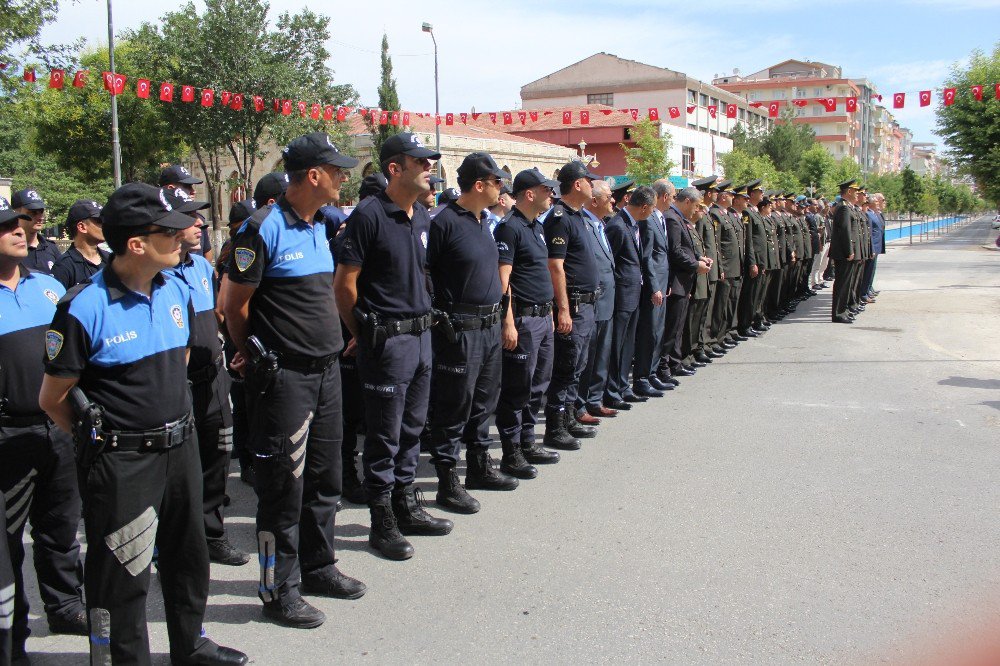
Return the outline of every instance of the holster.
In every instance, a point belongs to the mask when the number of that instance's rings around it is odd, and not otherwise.
[[[368,344],[370,348],[375,349],[386,341],[388,336],[385,327],[380,324],[378,315],[375,313],[369,313],[356,308],[352,311],[359,325],[361,334]]]
[[[445,338],[449,343],[453,344],[458,341],[458,334],[450,315],[446,312],[438,310],[433,311],[436,327],[444,334]]]
[[[70,392],[68,398],[74,413],[73,431],[72,433],[75,445],[76,458],[79,465],[84,468],[89,468],[97,458],[105,450],[106,443],[102,433],[104,413],[103,408],[90,400],[79,387],[74,387]]]
[[[247,340],[246,348],[248,355],[247,361],[249,371],[253,374],[259,388],[259,393],[262,395],[267,391],[278,372],[279,368],[277,354],[265,348],[257,336],[250,336]]]

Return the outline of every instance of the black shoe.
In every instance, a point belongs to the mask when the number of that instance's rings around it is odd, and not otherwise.
[[[240,666],[249,662],[247,655],[235,649],[214,644],[209,641],[209,645],[204,645],[191,657],[184,659],[171,658],[171,663],[179,663],[188,666]]]
[[[411,558],[414,553],[414,548],[403,536],[398,527],[389,497],[382,496],[370,502],[371,525],[369,544],[387,558],[393,560],[405,560]]]
[[[647,380],[652,389],[664,392],[672,390],[676,387],[671,383],[662,381],[654,375],[647,378]]]
[[[594,438],[597,436],[597,428],[593,426],[585,425],[581,423],[576,419],[575,415],[568,410],[563,411],[565,428],[569,435],[577,439]]]
[[[519,484],[517,479],[497,469],[495,462],[486,447],[478,447],[467,451],[466,457],[467,465],[465,487],[469,490],[484,490],[507,491],[516,489]]]
[[[832,322],[835,323],[851,324],[855,322],[853,319],[846,316],[839,315],[832,317]]]
[[[439,464],[435,466],[439,482],[438,489],[435,500],[437,505],[457,513],[468,514],[474,514],[480,510],[480,503],[468,494],[461,484],[456,469],[451,465]]]
[[[240,480],[244,483],[252,487],[255,487],[255,473],[252,464],[241,464]]]
[[[559,462],[560,458],[560,454],[554,451],[550,451],[538,445],[534,442],[521,442],[520,445],[522,453],[527,462],[535,465],[542,464],[554,464]]]
[[[343,511],[344,507],[342,500],[338,499],[335,505],[335,511],[338,512]]]
[[[288,604],[284,605],[278,600],[263,603],[263,616],[279,624],[294,628],[310,629],[320,626],[326,619],[325,614],[301,598],[299,598]]]
[[[722,342],[711,348],[711,350],[707,351],[706,354],[714,354],[713,358],[719,358],[723,357],[729,350],[736,346],[730,343]]]
[[[648,398],[638,395],[631,391],[623,393],[623,400],[627,403],[641,403],[646,402]]]
[[[713,362],[713,359],[704,352],[697,352],[693,357],[695,361],[691,364],[697,367],[702,367]],[[698,365],[700,362],[701,366]]]
[[[623,400],[613,399],[607,400],[602,404],[607,407],[619,411],[627,411],[633,408],[631,404]]]
[[[250,554],[239,550],[233,546],[225,535],[221,538],[208,540],[209,559],[212,562],[229,566],[242,566],[250,561]]]
[[[759,333],[756,329],[750,328],[743,332],[741,332],[739,337],[746,338],[746,339],[759,337]]]
[[[847,309],[849,313],[854,315],[858,315],[861,311],[857,308],[855,307],[851,307]]]
[[[581,448],[581,442],[568,432],[566,427],[564,418],[567,413],[565,410],[559,411],[553,411],[547,410],[546,417],[546,429],[543,441],[543,446],[553,449],[566,450],[577,450]]]
[[[11,662],[10,661],[11,666],[30,666],[31,662],[24,646],[12,647]]]
[[[502,448],[503,453],[500,465],[500,471],[506,474],[519,479],[532,479],[536,478],[538,474],[538,470],[527,461],[519,444],[512,442],[502,441]]]
[[[357,599],[364,595],[367,590],[366,585],[360,581],[345,575],[334,565],[331,571],[325,572],[320,575],[302,575],[301,584],[301,589],[308,594],[324,596],[334,598],[350,600]]]
[[[50,633],[57,634],[85,636],[89,635],[88,623],[86,613],[83,609],[74,614],[66,616],[62,615],[48,615],[48,624]]]
[[[680,386],[680,382],[675,378],[671,375],[662,373],[658,373],[657,377],[659,381],[665,384],[668,384],[676,388]]]
[[[423,508],[423,495],[421,490],[411,484],[401,488],[394,489],[391,494],[391,506],[400,532],[404,535],[442,536],[450,533],[455,525],[451,520],[432,517]]]
[[[708,358],[713,360],[719,358],[721,358],[725,355],[725,351],[721,347],[717,350],[713,348],[713,349],[706,350],[705,354]]]
[[[695,370],[682,367],[672,371],[672,375],[676,377],[677,376],[687,377],[695,375]]]
[[[648,398],[659,398],[664,396],[663,392],[652,387],[647,378],[643,383],[637,384],[633,386],[633,393],[637,396]]]
[[[367,495],[362,483],[359,481],[356,463],[356,455],[352,455],[343,458],[342,480],[342,497],[352,504],[363,505],[367,504]]]

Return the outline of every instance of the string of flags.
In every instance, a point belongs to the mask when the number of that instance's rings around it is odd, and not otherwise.
[[[351,113],[369,117],[375,124],[410,126],[411,115],[421,118],[433,118],[438,125],[468,124],[470,119],[475,123],[485,114],[494,125],[500,122],[504,125],[535,123],[542,116],[550,116],[557,111],[505,111],[480,113],[468,112],[436,114],[363,107],[355,107],[282,99],[267,100],[260,95],[219,91],[217,96],[214,89],[163,82],[156,85],[149,78],[139,78],[134,81],[136,98],[147,99],[156,94],[161,102],[173,103],[178,97],[181,103],[198,103],[205,108],[219,106],[236,111],[252,108],[257,113],[264,112],[269,106],[276,113],[287,116],[295,114],[317,120],[345,122]],[[859,97],[821,97],[786,100],[749,101],[748,106],[759,109],[766,106],[769,118],[778,118],[786,104],[802,109],[811,103],[821,105],[827,113],[836,113],[842,101],[844,112],[852,114],[858,110]],[[642,110],[638,108],[562,111],[562,124],[571,125],[576,117],[581,125],[590,125],[591,112],[609,116],[614,113],[628,114],[633,121],[638,121]],[[916,91],[915,96],[920,107],[929,107],[939,91],[944,106],[953,105],[959,93],[956,87]],[[125,94],[129,77],[121,73],[102,72],[101,77],[104,89],[114,96]],[[707,111],[713,120],[723,114],[728,119],[737,119],[738,105],[723,102],[719,105],[706,106]],[[66,70],[53,68],[49,73],[48,88],[62,90],[66,83]],[[897,92],[892,95],[892,109],[906,109],[908,93],[913,100],[913,93]],[[75,71],[70,85],[74,88],[86,88],[89,70]],[[968,92],[975,101],[984,101],[986,85],[971,85]],[[660,121],[660,107],[648,107],[642,115],[652,121]],[[37,72],[31,68],[23,70],[23,81],[37,83]],[[672,106],[665,109],[670,119],[681,117],[681,107]],[[994,86],[994,99],[1000,100],[1000,82]],[[687,113],[694,113],[698,105],[686,105]],[[874,95],[875,99],[883,102],[883,95]],[[0,62],[0,71],[7,68]]]

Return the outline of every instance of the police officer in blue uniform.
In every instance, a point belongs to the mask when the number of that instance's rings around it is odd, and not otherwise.
[[[215,313],[216,299],[214,269],[204,257],[193,251],[199,249],[205,221],[198,212],[209,208],[209,202],[185,201],[179,197],[168,195],[168,200],[176,211],[193,216],[194,224],[178,234],[181,244],[181,261],[169,271],[189,286],[194,315],[187,377],[192,389],[193,411],[199,446],[203,480],[203,501],[206,537],[211,561],[230,566],[241,566],[249,561],[249,555],[235,548],[229,541],[224,528],[223,509],[233,436],[233,421],[229,398],[230,380],[224,366],[222,347],[219,337],[219,323]]]
[[[55,312],[56,302],[66,291],[51,276],[30,272],[20,264],[28,252],[24,231],[19,225],[24,216],[10,209],[7,200],[0,198],[0,496],[5,496],[3,550],[10,554],[11,579],[0,585],[0,628],[12,629],[12,650],[15,658],[24,655],[28,628],[28,608],[22,568],[25,553],[21,537],[27,520],[31,520],[35,569],[52,632],[86,635],[86,619],[82,599],[82,568],[76,532],[81,512],[70,438],[53,427],[37,402],[44,370],[42,350],[45,332]]]
[[[192,225],[193,219],[172,209],[162,189],[134,182],[115,190],[102,212],[104,233],[115,257],[105,270],[68,292],[59,304],[44,343],[49,361],[38,401],[60,429],[74,433],[88,547],[85,577],[92,663],[151,663],[145,614],[153,551],[156,546],[173,664],[246,664],[244,653],[219,646],[203,635],[202,627],[209,585],[209,563],[202,511],[201,475],[187,380],[187,358],[193,319],[188,285],[160,271],[177,265],[180,255],[179,231]]]
[[[547,394],[545,447],[576,451],[581,445],[576,437],[595,437],[597,431],[591,426],[581,426],[574,417],[574,406],[578,396],[579,380],[587,361],[587,352],[594,325],[599,283],[593,236],[580,210],[592,197],[591,181],[600,178],[579,161],[572,161],[561,167],[558,177],[561,199],[548,214],[543,223],[549,258],[549,269],[553,287],[555,307],[555,335],[553,371]]]
[[[28,255],[22,262],[29,270],[47,274],[51,274],[52,269],[62,254],[55,243],[41,234],[45,225],[46,205],[39,193],[34,188],[26,188],[13,193],[10,204],[11,208],[27,217],[21,219],[20,224],[25,233],[28,245]]]
[[[533,464],[553,464],[559,461],[559,454],[536,445],[535,427],[542,400],[551,378],[553,354],[552,284],[548,268],[548,251],[539,217],[550,208],[552,191],[558,184],[535,168],[521,171],[513,180],[514,207],[493,232],[498,249],[501,290],[510,297],[501,328],[502,358],[501,386],[495,418],[502,445],[501,471],[521,479],[534,478],[538,474]]]
[[[401,133],[384,141],[380,153],[380,168],[388,183],[384,191],[362,200],[348,219],[342,237],[337,241],[338,261],[334,287],[341,316],[353,336],[347,352],[356,353],[363,392],[366,432],[362,457],[365,487],[371,514],[370,545],[389,559],[402,560],[412,557],[415,550],[403,534],[445,535],[454,527],[451,521],[433,518],[422,509],[422,497],[414,485],[420,445],[419,438],[426,419],[431,372],[431,300],[425,272],[427,243],[430,225],[427,208],[417,202],[430,188],[431,160],[440,159],[440,154],[423,146],[415,134]]]
[[[104,241],[100,218],[101,206],[94,200],[78,200],[70,207],[67,217],[66,230],[73,243],[67,250],[54,264],[51,274],[67,289],[86,280],[92,275],[103,269],[109,258],[109,254],[98,246]]]
[[[250,218],[234,240],[224,305],[226,327],[238,351],[231,365],[244,373],[248,412],[252,420],[249,445],[255,456],[254,469],[258,500],[257,521],[258,554],[261,565],[259,595],[264,603],[264,617],[291,627],[312,628],[325,622],[325,615],[302,598],[301,591],[338,598],[357,599],[367,590],[364,584],[341,573],[334,563],[334,527],[337,502],[341,493],[341,389],[337,355],[343,345],[333,287],[333,261],[323,218],[316,215],[321,206],[335,199],[357,159],[342,154],[325,133],[315,131],[292,140],[282,152],[289,183],[285,194]]]

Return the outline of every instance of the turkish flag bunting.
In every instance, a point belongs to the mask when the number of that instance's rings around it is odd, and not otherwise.
[[[253,104],[255,112],[261,113],[265,108],[265,104],[262,96],[255,95],[253,98]]]
[[[462,111],[459,115],[460,120],[464,126],[468,121],[468,113]]]
[[[282,101],[278,99],[273,99],[272,104],[273,102],[273,109],[275,113],[282,113]]]
[[[283,100],[281,103],[281,111],[282,115],[291,115],[293,104],[291,100]]]
[[[325,105],[323,112],[323,121],[333,121],[335,114],[335,109],[333,105]]]
[[[974,98],[978,101],[983,101],[983,85],[975,85],[970,87]]]
[[[807,100],[801,99],[795,99],[797,100],[793,100],[793,104],[797,107],[805,107],[807,104]]]
[[[127,76],[120,74],[114,74],[112,78],[112,90],[109,92],[114,96],[124,93]]]
[[[306,117],[307,113],[307,103],[303,101],[299,101],[297,104],[298,109],[301,117]]]
[[[931,90],[919,91],[919,96],[920,106],[924,107],[930,105],[931,101]]]
[[[606,116],[610,115],[615,110],[609,109],[608,110],[600,109],[601,113]]]
[[[857,107],[858,97],[849,97],[845,99],[845,108],[848,113],[856,113]]]
[[[659,119],[658,108],[648,108],[648,114],[649,120],[654,121],[658,121]]]
[[[64,84],[65,72],[63,69],[54,69],[50,71],[49,88],[62,89]]]
[[[695,111],[696,107],[695,105],[689,105],[691,106],[686,106],[686,109],[687,113],[692,113]]]
[[[895,93],[893,96],[893,108],[899,109],[904,108],[905,104],[905,93]]]
[[[530,111],[529,114],[529,118],[530,118],[532,122],[537,122],[538,118],[538,112],[536,111]]]
[[[389,119],[389,112],[384,110],[379,114],[379,125],[388,125]]]
[[[673,106],[668,108],[668,113],[671,119],[676,119],[680,117],[680,110],[677,106]]]
[[[223,107],[229,107],[232,97],[232,93],[229,91],[223,91],[220,95],[220,102]]]
[[[563,111],[562,116],[562,120],[563,124],[567,125],[571,124],[572,120],[572,111]]]
[[[778,117],[779,113],[780,104],[777,102],[771,102],[768,107],[769,117],[774,118]]]
[[[209,107],[213,106],[214,102],[214,90],[210,89],[203,89],[201,95],[201,105],[205,107]]]
[[[1000,83],[996,83],[998,84],[995,84],[995,98],[1000,101]]]
[[[503,112],[503,125],[509,125],[513,124],[512,112]]]
[[[836,111],[836,98],[830,98],[817,98],[815,101],[819,104],[823,105],[827,113]]]
[[[402,123],[405,127],[410,125],[410,113],[408,112],[403,112],[402,115]]]
[[[518,117],[521,124],[521,125],[525,125],[526,123],[527,117],[527,113],[524,111],[518,111]]]
[[[727,118],[733,119],[737,118],[737,108],[738,108],[736,104],[728,104],[726,110],[726,114]]]
[[[36,75],[34,69],[24,70],[23,77],[24,81],[34,83],[36,80]]]
[[[85,87],[88,73],[87,69],[75,73],[72,85],[75,87]]]
[[[759,108],[763,106],[763,102],[752,102],[748,105],[754,108]]]
[[[552,111],[544,111],[543,114],[544,115],[546,116],[551,115],[555,112]]]
[[[346,118],[348,111],[345,106],[338,107],[336,117],[339,122],[343,122]]]
[[[452,113],[446,113],[445,116],[445,124],[448,125],[454,125],[454,114]]]
[[[711,118],[713,118],[713,119],[717,117],[717,107],[715,106],[708,106],[708,111]]]
[[[882,101],[883,100],[883,96],[880,94],[876,94],[875,96],[878,101]]]
[[[182,85],[182,91],[181,102],[194,102],[194,87],[189,85]]]
[[[497,120],[497,113],[495,112],[491,112],[487,115],[489,115],[490,119],[493,124],[496,124]]]
[[[638,121],[639,109],[637,108],[630,108],[628,111],[634,121]]]
[[[106,71],[102,73],[102,82],[105,89],[110,92],[112,88],[112,72]]]
[[[322,112],[322,106],[318,103],[314,103],[311,107],[310,117],[314,120],[319,120],[321,116]]]
[[[945,88],[943,91],[943,98],[945,106],[949,106],[953,104],[955,100],[956,88]]]
[[[436,115],[435,117],[435,121],[436,125],[441,125],[442,121],[442,119],[440,115]]]
[[[400,126],[400,111],[393,111],[391,115],[390,121],[393,126]]]
[[[136,94],[137,98],[148,99],[150,91],[150,81],[147,79],[139,79],[137,82]]]
[[[589,111],[587,110],[582,110],[580,113],[580,120],[581,124],[585,125],[589,124],[590,120]]]
[[[237,111],[242,111],[244,102],[244,95],[237,93],[232,96],[230,104],[230,109]]]
[[[478,118],[483,114],[479,113],[472,113],[471,115],[473,119],[474,120],[478,120]]]
[[[160,101],[167,102],[172,102],[173,100],[174,87],[172,83],[166,82],[162,82],[160,88],[160,92],[159,97]]]

